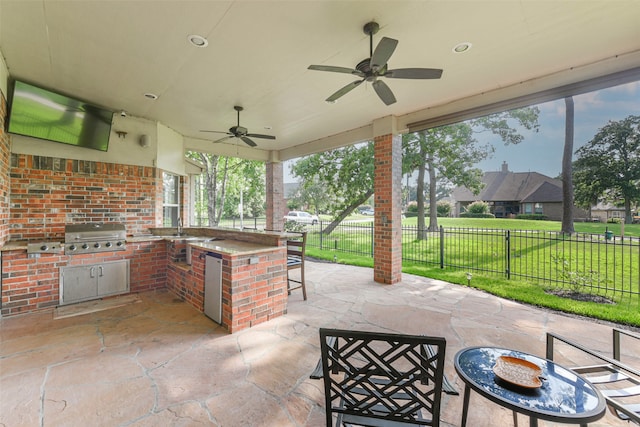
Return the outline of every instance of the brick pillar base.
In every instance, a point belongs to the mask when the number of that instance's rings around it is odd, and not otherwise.
[[[283,163],[279,162],[266,162],[266,229],[275,230],[282,230],[284,223],[285,208],[286,210],[284,195],[283,172]]]
[[[375,137],[374,142],[375,180],[374,184],[375,198],[374,251],[374,280],[380,283],[391,284],[399,282],[402,278],[402,228],[401,189],[402,167],[402,144],[401,135],[388,135]]]

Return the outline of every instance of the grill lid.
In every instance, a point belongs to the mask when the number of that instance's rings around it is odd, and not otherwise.
[[[65,226],[65,243],[82,242],[86,241],[107,240],[122,240],[126,238],[126,233],[124,224],[118,223],[86,223],[82,224],[69,224]]]

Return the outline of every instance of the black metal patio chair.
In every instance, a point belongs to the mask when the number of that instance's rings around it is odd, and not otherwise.
[[[621,361],[621,336],[626,336],[640,342],[640,335],[629,331],[616,328],[612,328],[612,357],[603,354],[588,348],[570,339],[547,331],[546,338],[546,359],[554,360],[554,341],[560,341],[596,361],[591,364],[569,367],[573,371],[582,375],[594,385],[603,395],[611,412],[620,419],[640,425],[640,370]]]
[[[356,425],[369,426],[398,426],[403,425],[440,426],[441,393],[458,394],[447,382],[443,390],[446,339],[435,337],[341,330],[320,328],[321,358],[322,367],[318,366],[311,378],[323,378],[325,395],[326,426]]]

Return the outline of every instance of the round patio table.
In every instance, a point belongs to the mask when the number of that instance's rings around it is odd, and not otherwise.
[[[517,427],[516,412],[529,416],[531,427],[538,427],[538,418],[561,423],[586,425],[603,417],[606,409],[605,399],[595,387],[581,376],[549,360],[525,353],[508,349],[489,347],[470,347],[459,351],[455,356],[455,369],[465,384],[461,427],[465,427],[468,411],[470,389],[498,404],[514,411],[514,423]],[[494,374],[493,368],[499,356],[509,356],[528,361],[538,366],[541,370],[542,386],[526,388],[505,381]]]

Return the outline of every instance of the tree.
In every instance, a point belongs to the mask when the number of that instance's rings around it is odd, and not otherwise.
[[[318,185],[320,182],[325,189],[324,197],[332,201],[326,210],[335,218],[322,232],[329,235],[337,225],[360,205],[368,200],[373,193],[374,167],[373,141],[362,144],[354,145],[309,156],[302,159],[292,166],[291,171],[294,176],[301,177],[303,186]]]
[[[425,173],[429,175],[429,231],[437,231],[438,227],[437,221],[436,190],[438,183],[446,180],[456,185],[465,186],[477,194],[481,188],[482,171],[471,166],[493,154],[493,148],[490,144],[480,145],[473,135],[485,132],[489,132],[500,137],[505,144],[519,144],[525,137],[509,124],[514,122],[527,129],[538,129],[538,117],[539,111],[537,107],[529,107],[494,114],[458,123],[409,134],[403,136],[403,146],[406,159],[404,172],[418,170],[418,189],[417,193],[418,209],[418,238],[425,238],[424,205],[424,191]]]
[[[570,96],[565,98],[566,113],[565,128],[565,138],[562,165],[563,201],[563,209],[561,233],[573,234],[575,231],[573,221],[574,212],[573,208],[574,202],[574,196],[572,170],[573,142],[574,142],[574,107],[573,98]]]
[[[266,190],[265,179],[265,166],[264,162],[231,158],[229,164],[229,173],[227,183],[227,190],[223,212],[223,216],[229,218],[234,218],[239,216],[239,207],[242,201],[243,216],[248,217],[258,217],[264,215],[265,211],[265,194]]]
[[[192,152],[187,152],[187,157],[198,161],[204,165],[204,171],[200,178],[204,185],[195,191],[202,191],[204,197],[196,197],[196,200],[204,199],[202,204],[196,207],[196,215],[201,211],[206,211],[206,215],[198,215],[202,217],[206,216],[209,226],[215,226],[219,224],[222,217],[237,217],[241,189],[243,198],[243,212],[251,216],[258,216],[264,214],[264,196],[265,192],[264,173],[265,167],[263,162],[244,160],[238,158],[221,156],[208,153]]]
[[[509,125],[509,121],[515,121],[528,129],[537,129],[538,108],[532,107],[500,113],[452,125],[403,136],[403,173],[409,173],[417,169],[419,173],[417,197],[421,210],[417,218],[422,218],[422,227],[419,227],[419,236],[424,234],[424,185],[426,172],[430,175],[429,199],[433,205],[430,210],[430,227],[437,230],[437,211],[438,189],[457,183],[479,190],[482,174],[480,170],[471,167],[474,163],[485,158],[493,152],[493,147],[489,145],[479,146],[472,134],[490,132],[501,137],[505,144],[521,142],[524,137]],[[325,197],[334,198],[327,210],[335,219],[323,232],[328,234],[348,215],[373,194],[374,172],[373,142],[365,143],[317,154],[301,159],[292,168],[292,175],[302,178],[302,184],[320,181],[326,190]]]
[[[631,116],[619,121],[611,121],[596,133],[592,140],[577,150],[578,158],[574,163],[576,186],[576,194],[580,194],[579,199],[583,202],[593,197],[602,198],[608,201],[623,201],[625,209],[625,222],[631,223],[631,205],[640,201],[640,116]]]
[[[316,214],[326,211],[330,205],[331,200],[330,193],[323,182],[316,176],[309,180],[304,180],[298,187],[293,195],[288,199],[287,206],[292,210],[297,210],[299,209],[312,211]]]
[[[429,230],[437,231],[437,204],[436,192],[438,180],[447,179],[457,185],[464,185],[479,192],[481,185],[482,171],[471,166],[476,163],[486,158],[492,151],[491,146],[478,146],[472,136],[472,128],[464,123],[456,124],[403,135],[404,164],[407,171],[418,170],[417,186],[418,222],[418,239],[424,239],[426,234],[425,225],[425,199],[424,195],[425,175],[428,174],[429,190],[428,200],[430,201],[429,212],[430,223]]]
[[[207,203],[206,209],[209,226],[216,226],[220,221],[224,207],[225,195],[227,188],[226,184],[228,173],[228,168],[229,158],[217,155],[205,153],[194,153],[196,158],[204,164],[205,170],[203,174],[205,186],[204,187]]]

